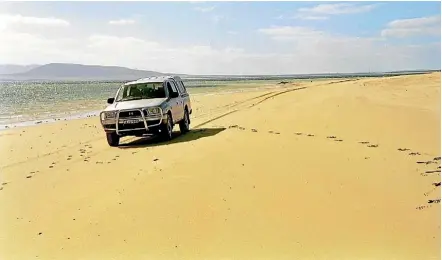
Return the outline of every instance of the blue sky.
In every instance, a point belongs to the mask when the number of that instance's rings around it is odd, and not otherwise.
[[[411,69],[440,69],[440,24],[441,2],[20,2],[0,3],[0,31],[7,39],[0,44],[0,64],[20,64],[60,62],[124,66],[143,69],[182,73],[213,74],[271,74],[376,71]]]

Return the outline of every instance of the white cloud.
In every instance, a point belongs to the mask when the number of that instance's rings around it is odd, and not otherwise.
[[[260,52],[254,51],[245,45],[240,48],[233,46],[215,47],[196,43],[185,45],[168,41],[160,42],[156,38],[128,37],[98,33],[89,33],[75,34],[74,28],[68,28],[63,39],[58,32],[52,35],[46,30],[39,34],[34,30],[25,33],[11,28],[1,31],[0,52],[0,64],[41,64],[53,62],[66,62],[86,64],[113,65],[167,72],[199,74],[280,74],[373,71],[380,71],[435,67],[440,67],[440,43],[414,46],[394,45],[383,39],[350,37],[342,35],[336,35],[306,27],[274,26],[258,30],[259,34],[251,37],[266,36],[270,39],[260,39],[268,47]],[[231,30],[231,34],[237,33]]]
[[[227,19],[227,17],[223,15],[214,15],[210,17],[212,18],[211,19],[214,23],[218,23],[223,20]]]
[[[228,31],[227,33],[231,35],[238,35],[238,32],[236,31]]]
[[[258,29],[258,32],[269,36],[273,39],[276,40],[295,40],[301,38],[315,38],[319,37],[324,34],[323,33],[323,32],[311,29],[306,27],[296,26],[273,26],[271,27]]]
[[[25,16],[18,14],[13,15],[11,14],[0,14],[0,29],[4,29],[9,26],[12,25],[27,25],[42,26],[61,27],[65,27],[70,25],[70,24],[67,20],[51,17],[39,17]]]
[[[321,16],[305,15],[297,15],[293,18],[297,18],[307,20],[325,20],[329,18],[326,16]]]
[[[135,20],[131,19],[121,19],[117,20],[112,20],[108,22],[111,25],[128,25],[135,24]]]
[[[192,8],[196,11],[202,12],[204,13],[213,11],[215,8],[214,6],[208,7],[201,7],[200,6]]]
[[[440,35],[441,31],[441,16],[430,16],[428,17],[415,18],[407,19],[395,20],[389,23],[388,24],[386,29],[382,30],[381,35],[387,37],[401,37],[422,36],[427,35],[431,36],[435,36]]]
[[[342,35],[335,35],[325,32],[303,27],[298,27],[283,26],[279,27],[272,27],[259,29],[258,32],[266,35],[280,44],[291,46],[291,51],[287,51],[286,59],[291,59],[300,63],[292,66],[300,70],[330,72],[381,71],[402,70],[409,69],[424,68],[430,64],[435,68],[440,68],[440,42],[436,43],[415,46],[403,45],[395,45],[382,38],[358,37],[353,37]]]
[[[358,5],[351,3],[336,3],[332,4],[321,4],[313,7],[307,8],[299,8],[294,18],[309,20],[326,20],[329,16],[333,15],[354,14],[359,13],[368,12],[372,10],[377,6],[376,4],[362,5]]]
[[[336,4],[321,4],[311,8],[302,8],[298,9],[299,12],[308,13],[320,14],[329,15],[350,14],[367,12],[370,11],[375,8],[375,4],[365,5],[358,5],[351,3],[338,3]]]

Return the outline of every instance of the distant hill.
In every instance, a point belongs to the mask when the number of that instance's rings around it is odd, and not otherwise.
[[[136,70],[123,67],[113,66],[84,65],[78,64],[54,63],[44,65],[32,68],[28,71],[20,73],[11,73],[0,75],[0,79],[7,80],[124,80],[133,80],[145,77],[166,75],[166,74],[154,71]]]
[[[19,65],[7,64],[3,64],[5,65],[0,65],[0,74],[9,74],[24,73],[29,71],[30,70],[40,66],[41,65]]]
[[[179,75],[185,80],[233,80],[272,79],[276,80],[284,78],[289,79],[331,78],[354,77],[366,77],[391,76],[398,75],[427,73],[441,70],[418,70],[385,72],[355,73],[334,73],[312,74],[271,75],[191,75],[171,73],[164,73],[153,71],[139,70],[116,66],[83,65],[79,64],[59,63],[53,63],[44,65],[0,65],[0,81],[31,81],[35,80],[54,81],[129,81],[151,76],[171,75]]]

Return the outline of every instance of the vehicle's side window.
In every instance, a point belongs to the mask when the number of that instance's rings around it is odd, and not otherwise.
[[[170,81],[172,88],[173,92],[178,92],[177,88],[174,82],[172,81]]]
[[[180,81],[186,93],[187,93],[187,91],[186,86],[185,86],[183,81]]]
[[[182,87],[179,83],[179,81],[175,81],[177,88],[180,94],[183,94],[184,92],[183,88]]]
[[[166,86],[169,97],[172,92],[173,92],[170,82],[166,82]]]
[[[172,81],[167,81],[167,86],[169,94],[169,95],[173,92],[178,92],[175,85]]]
[[[178,81],[177,84],[178,84],[180,88],[182,93],[187,93],[186,89],[182,81]]]

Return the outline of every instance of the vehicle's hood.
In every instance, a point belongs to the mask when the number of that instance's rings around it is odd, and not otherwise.
[[[167,98],[156,98],[154,99],[147,99],[135,100],[119,102],[115,102],[115,103],[108,106],[105,110],[106,111],[120,110],[129,109],[141,108],[148,107],[160,106],[163,102],[167,100]]]

